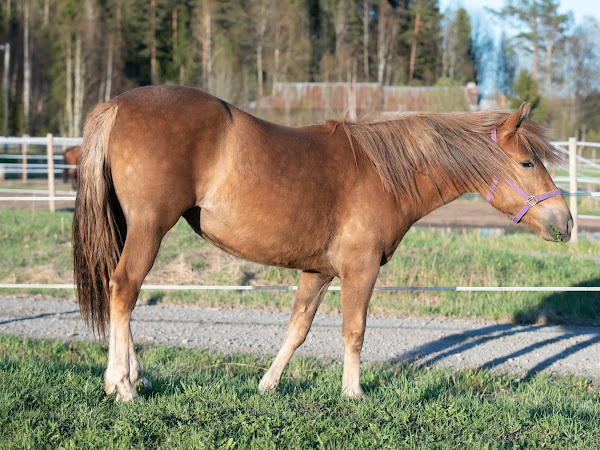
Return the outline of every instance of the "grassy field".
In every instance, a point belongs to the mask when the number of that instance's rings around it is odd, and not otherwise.
[[[540,375],[524,380],[477,370],[456,371],[385,365],[364,365],[363,386],[370,401],[363,402],[340,398],[341,367],[311,359],[293,358],[276,394],[257,395],[258,382],[270,362],[269,358],[212,354],[202,350],[177,350],[152,346],[141,350],[141,361],[154,388],[153,392],[144,392],[138,401],[122,405],[103,394],[101,375],[106,363],[106,351],[96,344],[77,342],[71,345],[61,342],[21,339],[0,335],[0,448],[391,448],[506,448],[510,447],[555,448],[600,448],[600,395],[592,381],[584,378]]]
[[[102,373],[106,366],[107,349],[95,343],[22,339],[0,335],[0,448],[337,448],[505,448],[509,447],[600,448],[600,396],[596,379],[536,375],[523,381],[512,375],[492,373],[484,370],[449,370],[387,364],[363,364],[362,383],[369,402],[359,402],[340,398],[341,370],[339,361],[293,358],[275,394],[257,395],[258,382],[271,362],[271,357],[214,354],[201,349],[189,350],[150,346],[139,349],[141,363],[155,390],[142,393],[140,400],[123,406],[103,394]],[[577,245],[551,244],[525,232],[486,237],[475,231],[462,233],[415,229],[408,234],[389,264],[383,267],[377,285],[439,286],[600,285],[600,273],[593,257],[600,255],[600,241],[581,239]],[[376,293],[371,304],[371,313],[498,318],[521,321],[554,321],[600,323],[600,294],[474,293],[421,293]],[[70,239],[72,213],[63,211],[53,214],[38,210],[2,209],[0,213],[0,282],[37,283],[72,283]],[[298,272],[253,264],[229,256],[198,238],[182,221],[167,236],[147,282],[174,284],[297,284]],[[293,301],[292,292],[145,292],[141,301],[190,302],[212,306],[278,308],[289,309]],[[328,293],[323,310],[340,308],[339,293]],[[45,290],[44,294],[73,297],[73,292]]]
[[[383,286],[598,286],[600,282],[599,264],[592,258],[600,254],[600,242],[582,238],[576,245],[549,243],[524,231],[500,236],[482,236],[476,231],[454,233],[428,229],[414,229],[409,232],[390,262],[382,268],[377,285]],[[501,293],[427,292],[382,292],[374,294],[370,310],[375,313],[438,315],[457,317],[480,317],[534,322],[547,320],[595,323],[600,322],[600,295],[596,293],[528,293],[506,292]],[[0,216],[0,283],[72,283],[72,268],[70,241],[72,213],[62,212],[28,211],[15,209],[1,211]],[[156,262],[145,282],[155,284],[218,284],[296,285],[299,276],[297,271],[262,266],[231,257],[201,239],[181,220],[168,234],[163,243]],[[293,301],[293,294],[288,292],[167,291],[163,292],[142,291],[142,301],[189,302],[210,306],[278,308],[288,309]],[[330,292],[325,298],[323,310],[340,308],[340,293]],[[73,292],[45,290],[45,294],[60,296],[73,296]]]

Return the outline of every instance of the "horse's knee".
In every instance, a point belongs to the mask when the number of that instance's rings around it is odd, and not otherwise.
[[[348,330],[343,330],[342,335],[344,346],[347,350],[354,352],[360,352],[363,344],[364,338],[364,331]]]

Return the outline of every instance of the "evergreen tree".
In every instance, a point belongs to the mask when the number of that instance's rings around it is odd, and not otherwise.
[[[538,81],[525,69],[521,69],[513,85],[513,89],[517,96],[510,98],[510,107],[513,109],[517,109],[522,102],[527,102],[530,106],[529,116],[540,123],[545,123],[548,111],[547,106],[539,91]]]
[[[544,87],[546,91],[550,90],[552,81],[553,63],[556,56],[558,44],[562,41],[570,19],[569,14],[558,14],[559,0],[507,0],[503,9],[493,12],[504,20],[512,22],[517,28],[522,30],[516,37],[521,44],[521,48],[532,55],[531,71],[533,79],[538,79],[540,70],[544,72]]]
[[[412,0],[409,5],[409,15],[411,18],[408,29],[403,33],[405,41],[411,48],[411,60],[409,63],[409,85],[413,80],[417,80],[417,84],[431,85],[436,81],[439,76],[440,42],[440,28],[441,16],[438,0]],[[411,71],[411,61],[415,62]]]

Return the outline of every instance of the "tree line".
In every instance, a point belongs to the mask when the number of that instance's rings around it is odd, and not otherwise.
[[[0,0],[0,41],[10,45],[7,89],[9,102],[8,134],[40,135],[48,132],[68,136],[80,136],[88,108],[134,87],[151,84],[181,84],[199,87],[237,105],[268,95],[274,83],[281,81],[366,81],[389,85],[425,86],[474,83],[487,85],[490,96],[506,95],[515,101],[526,100],[533,102],[539,120],[562,125],[559,133],[600,132],[598,77],[600,73],[598,52],[594,46],[600,36],[599,23],[591,19],[575,25],[572,15],[559,13],[557,0],[506,0],[504,7],[490,12],[502,28],[518,32],[497,34],[484,17],[472,18],[463,7],[440,11],[438,0]]]

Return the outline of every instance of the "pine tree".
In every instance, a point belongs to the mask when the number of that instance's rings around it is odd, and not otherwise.
[[[552,80],[553,64],[556,53],[557,47],[562,40],[570,19],[569,14],[558,14],[559,0],[521,0],[517,2],[513,0],[507,0],[503,9],[493,12],[504,20],[514,23],[521,31],[516,38],[521,44],[522,49],[532,55],[531,71],[533,79],[538,79],[540,68],[544,73],[544,89],[549,92]]]
[[[540,123],[545,123],[548,111],[547,106],[539,91],[538,81],[525,69],[521,69],[513,85],[513,89],[517,96],[510,98],[510,107],[513,109],[517,109],[523,101],[530,104],[530,111],[529,116]]]
[[[439,57],[440,27],[441,15],[438,0],[413,0],[410,5],[410,15],[412,18],[412,22],[404,34],[407,44],[409,41],[411,46],[408,76],[408,85],[412,84],[414,80],[418,80],[418,84],[431,85],[436,81],[439,76]]]

